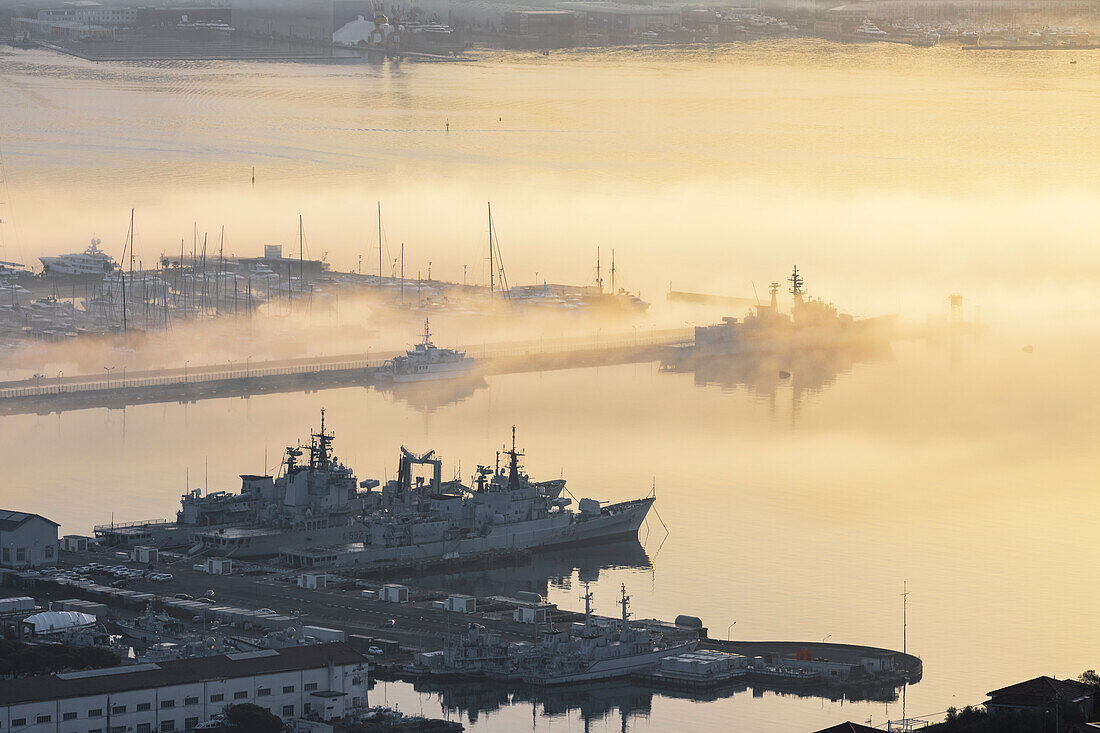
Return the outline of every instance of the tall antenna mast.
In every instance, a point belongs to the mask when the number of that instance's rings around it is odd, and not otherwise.
[[[901,594],[903,599],[903,654],[907,652],[907,602],[909,593],[907,589],[907,582],[903,580],[903,593]]]

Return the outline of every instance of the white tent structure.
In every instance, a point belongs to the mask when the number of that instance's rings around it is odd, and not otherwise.
[[[45,611],[33,615],[27,618],[23,622],[28,632],[35,636],[57,633],[90,626],[96,623],[96,616],[82,612],[72,611]]]

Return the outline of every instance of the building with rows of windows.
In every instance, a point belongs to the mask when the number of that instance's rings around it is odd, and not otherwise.
[[[191,730],[235,704],[251,703],[265,708],[284,719],[304,717],[332,720],[344,717],[347,711],[367,704],[368,659],[343,642],[186,659],[0,681],[0,731],[18,733],[168,733]]]

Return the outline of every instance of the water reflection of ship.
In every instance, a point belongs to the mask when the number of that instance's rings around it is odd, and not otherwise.
[[[479,390],[487,387],[487,382],[479,373],[466,378],[437,381],[415,382],[411,383],[393,382],[378,388],[383,391],[392,394],[395,399],[405,403],[415,410],[425,413],[435,412],[437,409],[457,404],[471,397]]]
[[[511,567],[495,567],[481,570],[458,573],[418,576],[415,580],[417,585],[449,592],[461,592],[480,597],[495,596],[511,596],[520,591],[534,592],[546,597],[551,587],[568,588],[573,581],[573,573],[577,574],[580,583],[597,583],[601,571],[614,568],[652,569],[651,559],[642,544],[634,539],[606,544],[534,553],[529,564]]]
[[[792,416],[796,417],[805,398],[819,393],[835,384],[840,375],[850,373],[856,365],[893,360],[893,350],[888,342],[871,342],[845,345],[831,348],[750,354],[712,355],[702,359],[690,354],[685,358],[672,357],[661,364],[662,371],[675,372],[693,372],[696,386],[715,386],[727,390],[746,387],[756,398],[766,400],[774,410],[780,389],[789,383],[792,396]]]
[[[899,700],[899,688],[873,685],[832,688],[828,686],[789,688],[758,682],[736,681],[727,686],[701,693],[658,690],[626,681],[589,683],[584,685],[553,688],[538,688],[514,684],[494,684],[483,681],[471,682],[441,682],[428,678],[414,682],[414,690],[437,697],[443,710],[463,714],[473,723],[482,715],[525,704],[531,706],[532,716],[557,717],[572,713],[578,714],[587,729],[589,723],[604,720],[611,716],[619,717],[625,729],[632,718],[649,716],[654,696],[703,702],[715,701],[747,694],[759,699],[766,694],[850,702],[866,701],[892,703]]]

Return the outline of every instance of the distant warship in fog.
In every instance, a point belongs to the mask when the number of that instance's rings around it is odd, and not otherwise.
[[[432,451],[418,456],[402,447],[397,478],[380,487],[377,480],[360,481],[332,454],[333,435],[325,431],[323,412],[321,430],[312,434],[309,447],[288,447],[280,477],[244,474],[240,493],[191,491],[183,495],[176,522],[147,522],[96,527],[96,534],[109,543],[139,543],[189,547],[191,552],[247,558],[279,555],[287,564],[306,567],[339,564],[365,564],[454,558],[489,551],[572,545],[635,536],[655,498],[651,496],[604,506],[594,499],[581,499],[577,511],[569,510],[570,499],[562,497],[565,480],[534,481],[521,469],[514,431],[506,468],[489,466],[479,466],[472,487],[441,479],[442,462]],[[430,469],[430,476],[414,476],[425,465]],[[308,450],[308,463],[299,463]]]
[[[779,283],[772,283],[770,289],[771,299],[769,305],[755,305],[755,311],[741,319],[726,317],[720,324],[695,327],[694,347],[688,347],[681,356],[707,357],[713,355],[724,355],[781,352],[855,345],[889,339],[896,317],[890,316],[867,319],[856,319],[820,299],[807,297],[802,276],[796,266],[789,280],[794,301],[790,316],[779,311],[777,300]]]

